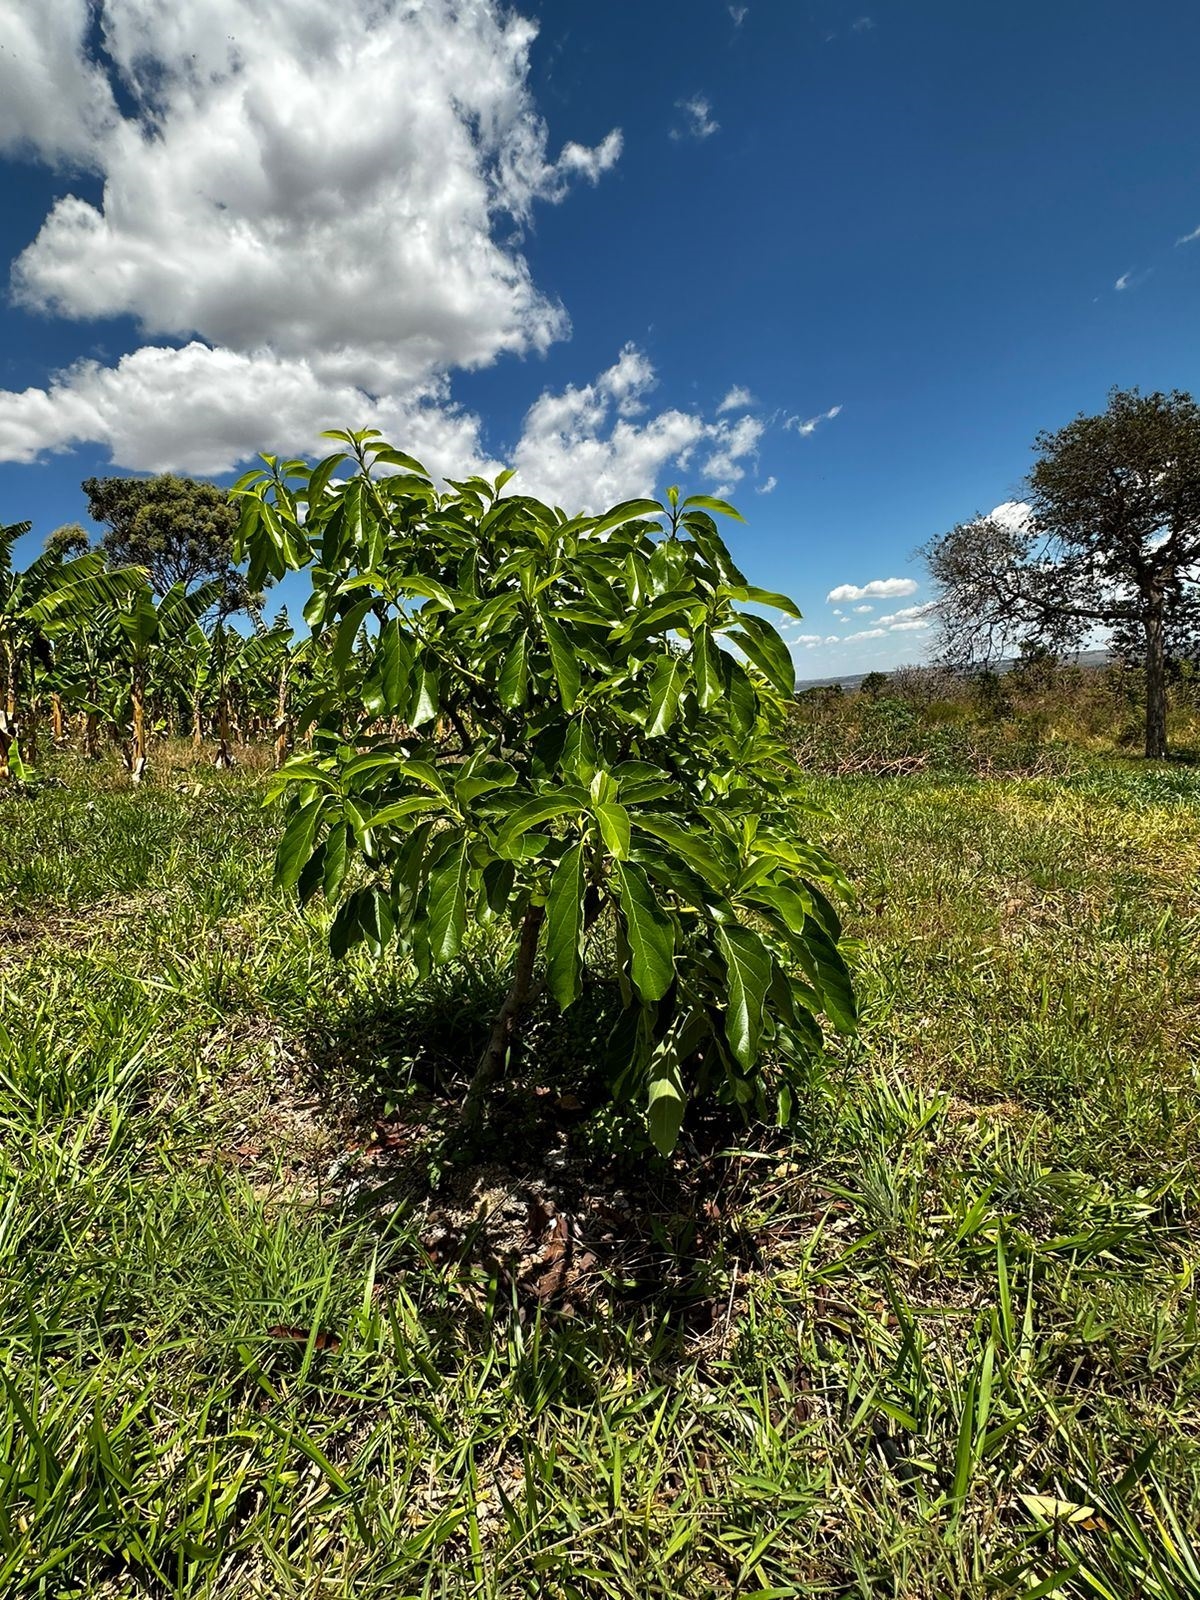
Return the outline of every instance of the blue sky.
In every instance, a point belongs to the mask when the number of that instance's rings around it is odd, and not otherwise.
[[[961,5],[960,0],[559,4],[396,7],[365,0],[195,0],[175,9],[140,0],[10,0],[0,19],[0,224],[11,286],[0,309],[0,520],[34,519],[29,551],[58,523],[82,517],[81,478],[100,471],[178,468],[220,477],[257,448],[311,451],[319,427],[376,423],[443,472],[515,460],[530,491],[588,506],[672,482],[727,491],[749,519],[731,540],[753,578],[797,597],[806,622],[792,630],[801,677],[887,666],[922,656],[924,579],[913,548],[954,522],[1017,497],[1036,431],[1102,406],[1109,385],[1200,389],[1196,314],[1200,288],[1200,9],[1169,2]]]

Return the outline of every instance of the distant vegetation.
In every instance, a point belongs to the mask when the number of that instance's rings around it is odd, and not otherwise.
[[[1096,755],[1133,754],[1144,739],[1145,674],[1142,668],[1114,656],[1106,665],[1077,663],[1038,646],[1028,646],[1007,671],[953,669],[946,666],[907,666],[890,673],[870,672],[852,689],[833,684],[800,690],[789,721],[793,747],[804,767],[825,773],[892,775],[925,771],[948,773],[1046,773],[1070,770]],[[1200,762],[1200,665],[1184,659],[1168,665],[1165,726],[1180,759]]]
[[[1005,516],[977,517],[932,541],[924,551],[935,585],[944,659],[954,664],[990,664],[1017,641],[1057,651],[1081,644],[1098,628],[1113,628],[1123,657],[1138,660],[1143,670],[1145,755],[1159,759],[1168,753],[1167,686],[1172,661],[1200,659],[1200,410],[1190,395],[1113,390],[1106,411],[1039,435],[1034,448],[1039,456],[1027,480],[1028,503]]]

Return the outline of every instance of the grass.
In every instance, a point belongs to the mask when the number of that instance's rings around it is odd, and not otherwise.
[[[673,1165],[622,1152],[621,1129],[580,1109],[590,1019],[535,1035],[538,1109],[482,1163],[466,1164],[442,1132],[445,1074],[471,1056],[499,985],[502,953],[479,944],[465,965],[421,986],[396,963],[330,963],[319,908],[300,915],[268,887],[273,828],[255,776],[170,768],[141,794],[64,761],[37,794],[0,796],[0,1596],[398,1597],[965,1596],[1193,1597],[1200,1588],[1200,773],[1111,762],[1044,779],[813,779],[827,840],[859,885],[851,925],[865,1018],[861,1040],[817,1065],[794,1134],[697,1124]],[[565,1276],[553,1242],[578,1230],[579,1277]]]

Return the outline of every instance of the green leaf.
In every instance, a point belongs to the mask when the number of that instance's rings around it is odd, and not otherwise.
[[[692,643],[692,666],[697,700],[703,710],[709,710],[720,700],[723,690],[723,682],[718,651],[708,626],[704,625],[696,629]]]
[[[337,959],[341,958],[356,944],[362,941],[364,934],[360,916],[365,892],[360,890],[347,897],[340,906],[331,926],[329,940],[331,954]]]
[[[672,918],[663,911],[660,900],[642,869],[628,862],[618,862],[615,868],[620,906],[631,956],[631,977],[644,1000],[658,1000],[664,995],[674,979],[675,926]]]
[[[507,911],[515,882],[515,863],[509,859],[493,858],[483,870],[482,879],[483,890],[488,910],[493,917],[499,918]]]
[[[681,509],[685,511],[690,508],[694,507],[730,517],[743,523],[745,519],[729,502],[709,496],[699,495],[693,495],[683,501]]]
[[[757,1057],[762,1024],[764,1002],[772,973],[772,958],[759,937],[750,929],[733,925],[718,925],[715,931],[718,945],[726,964],[729,986],[729,1001],[725,1016],[726,1035],[735,1058],[746,1069],[753,1067]]]
[[[714,888],[724,891],[728,886],[731,875],[731,863],[723,862],[707,840],[673,819],[655,814],[639,812],[634,814],[633,820],[636,827],[665,844],[705,878]]]
[[[650,708],[646,731],[651,736],[665,734],[675,720],[685,679],[684,663],[680,657],[672,655],[661,659],[654,673],[650,687]]]
[[[592,808],[608,851],[615,860],[623,860],[629,855],[630,839],[630,817],[624,806],[616,802],[597,803]]]
[[[497,686],[500,699],[505,706],[515,709],[523,707],[526,701],[528,676],[527,661],[528,644],[526,634],[521,634],[514,640],[504,660]]]
[[[833,941],[815,919],[810,918],[805,929],[805,940],[815,968],[815,980],[821,994],[826,1015],[840,1033],[851,1034],[857,1030],[857,1011],[853,988],[844,960]]]
[[[743,667],[726,652],[722,652],[721,670],[725,683],[725,693],[728,698],[728,714],[733,727],[739,734],[746,736],[754,730],[758,715],[758,698],[753,685]]]
[[[752,603],[770,606],[797,620],[802,620],[802,614],[794,602],[788,596],[759,588],[753,585],[743,584],[738,587],[733,598]]]
[[[373,466],[386,465],[393,466],[428,480],[429,474],[426,468],[414,458],[398,450],[388,447],[372,451]]]
[[[650,1078],[647,1114],[648,1129],[653,1143],[662,1155],[668,1156],[676,1145],[686,1106],[686,1100],[676,1061],[672,1057]]]
[[[436,794],[412,794],[390,804],[365,819],[363,826],[364,831],[373,830],[420,815],[444,808],[445,800]]]
[[[584,921],[585,882],[582,844],[575,844],[562,858],[555,869],[547,899],[546,944],[547,973],[550,990],[560,1008],[565,1011],[578,997],[581,989],[581,951]]]
[[[439,693],[440,687],[437,664],[426,659],[421,662],[418,675],[414,706],[410,714],[410,722],[416,729],[438,717],[440,709]]]
[[[803,934],[806,921],[811,916],[812,904],[808,896],[790,886],[776,883],[761,883],[749,890],[746,896],[749,900],[770,907],[779,913],[790,932],[795,935]]]
[[[413,666],[413,652],[411,642],[399,619],[393,618],[388,621],[381,630],[375,653],[371,677],[379,689],[379,715],[401,716],[409,708],[412,692],[411,677]]]
[[[579,663],[562,627],[546,610],[539,605],[539,615],[549,648],[552,666],[558,686],[564,709],[569,713],[574,709],[579,692],[581,679]]]
[[[594,538],[626,522],[664,515],[664,508],[656,501],[645,499],[633,499],[621,503],[600,518],[590,530],[590,536]]]
[[[324,495],[331,478],[338,468],[348,458],[342,453],[336,453],[322,460],[311,472],[303,497],[308,502],[310,518]]]
[[[741,614],[738,619],[740,626],[728,635],[781,694],[791,698],[795,691],[795,666],[789,649],[778,633],[766,620],[750,614]]]
[[[349,848],[352,837],[352,830],[344,825],[339,825],[332,828],[326,840],[322,872],[322,887],[326,899],[331,902],[335,900],[345,876],[349,860]]]
[[[440,963],[452,959],[461,949],[467,922],[467,888],[469,868],[469,839],[464,835],[459,843],[445,853],[430,878],[428,894],[429,945],[434,961]]]
[[[395,580],[395,587],[398,593],[423,597],[448,611],[454,611],[456,607],[455,600],[445,586],[435,579],[422,575],[410,575]]]
[[[281,889],[290,890],[297,884],[302,870],[312,852],[314,835],[322,813],[328,803],[329,796],[322,793],[294,811],[290,817],[277,852],[275,867],[275,882]]]
[[[561,796],[541,796],[525,803],[509,818],[500,831],[498,837],[501,845],[510,846],[526,832],[544,822],[557,817],[570,814],[578,815],[582,808],[579,801]]]
[[[455,780],[454,791],[457,801],[465,806],[486,793],[514,786],[518,780],[518,774],[510,763],[497,760],[473,760],[461,776]]]
[[[335,675],[341,677],[345,673],[352,652],[366,616],[370,613],[376,601],[376,596],[368,595],[354,604],[337,624],[336,637],[331,659]]]

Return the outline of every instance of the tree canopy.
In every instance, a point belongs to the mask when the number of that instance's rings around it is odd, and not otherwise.
[[[1058,650],[1079,647],[1098,629],[1114,629],[1127,643],[1139,635],[1146,674],[1146,755],[1159,758],[1167,753],[1165,686],[1168,634],[1194,617],[1200,580],[1200,408],[1189,394],[1112,390],[1104,413],[1080,416],[1059,430],[1039,433],[1034,445],[1038,458],[1028,478],[1028,512],[975,518],[934,539],[924,550],[937,591],[943,654],[957,666],[989,660],[1027,638]]]
[[[217,582],[221,587],[221,608],[227,612],[243,608],[247,602],[245,585],[233,562],[232,545],[238,522],[238,509],[231,503],[228,491],[213,484],[169,474],[148,478],[111,477],[86,479],[82,485],[91,517],[106,526],[101,544],[112,565],[144,567],[156,593],[163,596],[178,584],[186,591],[202,583]]]

